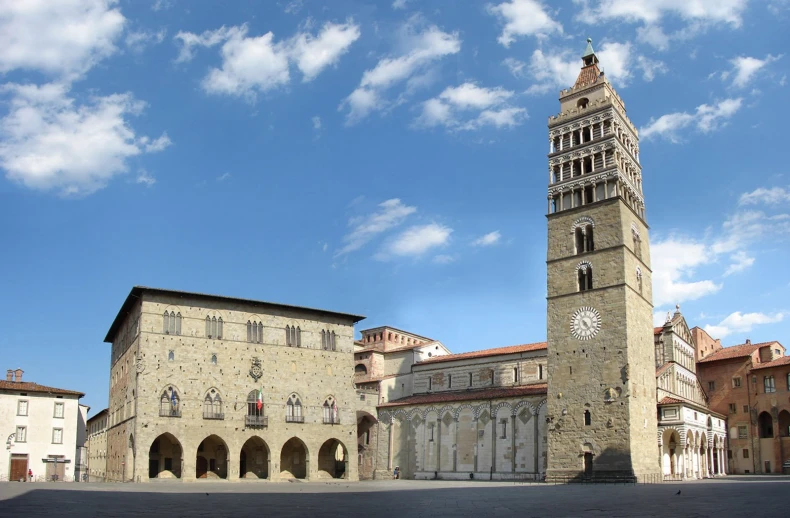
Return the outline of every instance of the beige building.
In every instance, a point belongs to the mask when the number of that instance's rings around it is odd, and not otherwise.
[[[0,431],[6,439],[7,455],[0,456],[0,475],[7,480],[25,480],[32,469],[33,480],[48,480],[71,481],[79,477],[77,440],[81,414],[79,400],[85,395],[81,392],[45,386],[23,380],[23,370],[7,370],[6,380],[0,382]]]
[[[89,482],[102,482],[106,480],[107,436],[108,418],[109,416],[108,409],[103,409],[91,418],[87,420],[87,451],[88,459],[87,463],[88,479]]]
[[[107,436],[106,479],[144,481],[153,478],[180,478],[187,480],[207,478],[284,480],[340,477],[357,480],[356,444],[357,393],[353,384],[354,324],[364,317],[344,313],[235,298],[141,287],[134,287],[123,304],[104,341],[112,343]]]
[[[427,356],[410,366],[410,372],[400,376],[408,395],[380,402],[378,409],[378,422],[376,426],[376,450],[370,453],[375,478],[391,478],[397,467],[400,477],[414,479],[542,479],[546,464],[545,396],[546,392],[546,343],[537,343],[447,355]]]
[[[648,229],[646,222],[637,131],[626,115],[625,105],[598,66],[598,59],[589,40],[576,84],[560,93],[560,114],[549,118],[549,154],[547,286],[548,296],[547,330],[548,336],[548,480],[565,480],[580,477],[635,477],[643,480],[661,477],[654,447],[657,436],[655,362],[652,332],[652,289]]]

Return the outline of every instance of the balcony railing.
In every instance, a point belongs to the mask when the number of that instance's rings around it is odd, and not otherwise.
[[[286,423],[304,423],[304,416],[300,415],[286,415]]]
[[[340,424],[340,421],[339,416],[324,416],[323,419],[323,423],[325,424],[329,424],[333,425],[336,424]]]
[[[216,412],[204,412],[203,414],[203,418],[205,419],[214,420],[224,420],[224,413]]]
[[[160,408],[159,415],[161,417],[181,417],[181,414],[180,409],[164,408]]]
[[[245,425],[248,427],[268,427],[268,416],[250,415],[245,415]]]

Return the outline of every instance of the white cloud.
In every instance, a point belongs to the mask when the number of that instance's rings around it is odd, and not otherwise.
[[[665,33],[661,27],[654,25],[649,25],[637,28],[637,40],[650,45],[661,51],[668,49],[670,37]]]
[[[344,245],[335,255],[343,255],[359,249],[376,236],[401,224],[406,217],[416,212],[416,207],[404,205],[399,198],[394,198],[385,201],[378,205],[379,209],[375,212],[366,216],[353,218],[348,223],[353,229],[343,237]]]
[[[517,37],[530,36],[544,37],[553,33],[562,34],[563,30],[562,25],[550,16],[540,1],[536,0],[513,0],[496,5],[488,4],[487,9],[490,14],[495,15],[505,25],[497,41],[507,48]]]
[[[142,53],[147,47],[159,44],[163,41],[167,33],[166,29],[162,29],[156,32],[150,31],[140,31],[130,32],[126,34],[125,44],[128,49],[135,53]]]
[[[596,54],[600,62],[599,66],[604,70],[607,77],[622,87],[628,85],[632,77],[631,68],[633,58],[632,53],[633,48],[630,42],[623,43],[615,42],[603,42],[599,50]]]
[[[231,174],[228,172],[226,172],[216,178],[216,181],[219,182],[223,182],[231,177]]]
[[[155,0],[155,1],[150,8],[154,11],[166,10],[173,6],[174,0]]]
[[[322,122],[320,117],[319,116],[315,116],[313,117],[312,118],[312,125],[314,130],[320,130],[322,126]]]
[[[292,0],[287,3],[283,10],[287,14],[297,15],[301,11],[303,7],[303,0]]]
[[[431,26],[415,34],[420,19],[413,18],[402,27],[401,47],[405,49],[399,56],[382,58],[374,68],[365,71],[359,85],[339,106],[339,110],[348,109],[347,124],[354,124],[368,116],[371,112],[385,110],[393,104],[385,97],[385,92],[396,85],[405,82],[411,89],[425,83],[421,80],[432,64],[446,56],[458,53],[462,44],[457,33],[445,33],[435,26]]]
[[[375,256],[377,260],[388,260],[397,257],[406,257],[408,256],[417,257],[422,255],[429,250],[438,247],[446,245],[453,230],[446,226],[435,223],[413,226],[407,229],[394,239],[386,244]]]
[[[361,33],[358,25],[349,22],[344,24],[326,23],[319,34],[315,37],[308,33],[303,32],[295,36],[289,44],[291,57],[304,76],[302,81],[307,82],[312,80],[327,67],[336,65],[342,55],[347,53],[352,43],[359,39]]]
[[[718,129],[726,125],[726,121],[738,111],[742,104],[742,98],[729,98],[712,105],[703,104],[697,107],[695,113],[681,112],[666,114],[656,119],[651,118],[649,123],[644,127],[640,129],[640,136],[645,140],[656,136],[664,138],[676,144],[681,141],[679,131],[693,125],[700,132],[707,133]]]
[[[392,9],[397,10],[402,10],[407,8],[407,4],[408,4],[410,0],[394,0],[392,4]]]
[[[637,57],[637,67],[642,70],[643,78],[644,81],[649,82],[653,80],[657,75],[666,73],[668,70],[667,66],[662,61],[646,57],[641,55]]]
[[[775,187],[771,188],[759,188],[749,193],[742,194],[739,199],[739,205],[773,205],[785,203],[790,203],[790,188]]]
[[[493,126],[499,128],[516,126],[526,119],[526,110],[522,108],[509,106],[506,101],[514,95],[512,91],[505,90],[501,87],[491,88],[480,87],[471,82],[467,82],[457,87],[448,87],[438,96],[423,103],[422,113],[415,121],[415,126],[420,127],[444,126],[453,130],[473,130],[485,126]]]
[[[153,140],[148,137],[142,137],[138,139],[138,143],[142,146],[145,152],[158,152],[162,151],[173,144],[166,132],[159,137]]]
[[[16,69],[37,70],[69,80],[75,79],[86,72],[97,63],[116,52],[115,41],[123,31],[126,20],[113,0],[62,0],[55,2],[44,0],[27,0],[21,1],[7,0],[0,3],[0,74]]]
[[[734,75],[732,85],[737,88],[745,88],[756,76],[764,68],[771,63],[780,59],[783,55],[774,56],[769,54],[762,60],[757,58],[742,56],[729,60],[733,67],[732,71],[725,72],[721,74],[722,79],[727,79],[730,75]]]
[[[491,246],[499,243],[501,238],[501,234],[498,230],[486,234],[476,239],[472,242],[472,246]]]
[[[194,58],[196,47],[212,47],[221,44],[220,53],[223,62],[220,68],[212,68],[202,82],[204,90],[209,93],[232,95],[255,99],[257,93],[264,92],[286,85],[290,82],[290,67],[292,63],[302,72],[304,82],[310,82],[325,69],[336,64],[340,58],[360,36],[359,26],[350,21],[343,24],[325,23],[317,36],[301,31],[288,40],[275,42],[272,31],[257,37],[248,37],[248,25],[244,25],[218,29],[197,34],[180,31],[174,38],[182,46],[176,62],[187,62]]]
[[[514,58],[510,57],[503,60],[503,65],[505,65],[514,77],[520,78],[526,76],[525,72],[527,67],[527,63]]]
[[[653,282],[653,300],[656,307],[668,304],[674,304],[690,300],[695,300],[720,290],[722,285],[710,280],[691,280],[697,267],[709,263],[712,259],[711,254],[707,254],[707,248],[705,244],[686,238],[671,237],[664,240],[656,240],[651,246],[651,257],[654,270],[652,278]]]
[[[447,264],[451,263],[455,261],[455,257],[448,255],[444,254],[440,254],[435,256],[432,260],[434,263],[441,264]]]
[[[740,250],[730,256],[732,262],[723,275],[727,276],[744,271],[753,265],[755,258],[748,255],[746,251]]]
[[[0,166],[5,169],[7,178],[34,189],[43,190],[58,189],[62,195],[77,196],[90,194],[104,187],[112,177],[127,171],[129,157],[163,149],[170,141],[166,134],[156,139],[136,135],[128,120],[129,116],[140,114],[146,105],[142,102],[135,100],[130,93],[91,98],[87,104],[80,104],[68,96],[68,86],[51,83],[40,86],[11,84],[3,85],[1,92],[10,96],[9,112],[0,121]]]
[[[741,312],[734,312],[728,316],[716,325],[708,325],[704,326],[705,331],[713,337],[722,339],[733,333],[741,333],[751,331],[754,326],[781,322],[784,318],[784,314],[779,312],[772,314],[758,313],[760,312],[742,314]]]
[[[741,25],[741,15],[747,6],[748,0],[599,0],[594,8],[589,7],[589,0],[574,0],[578,4],[585,6],[576,19],[592,24],[596,24],[606,20],[619,19],[630,22],[642,22],[646,24],[657,24],[669,15],[678,17],[688,22],[713,23],[722,23],[737,27]]]
[[[138,184],[143,184],[147,187],[150,187],[156,183],[156,179],[152,176],[145,170],[140,170],[134,182]]]

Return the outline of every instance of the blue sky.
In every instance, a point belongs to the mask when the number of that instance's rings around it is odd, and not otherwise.
[[[545,340],[547,117],[558,112],[557,92],[574,82],[588,35],[640,134],[645,197],[651,233],[656,321],[678,302],[691,325],[704,327],[728,344],[776,339],[790,346],[788,254],[790,250],[790,180],[784,149],[787,140],[790,1],[784,0],[614,0],[557,2],[336,1],[220,2],[67,0],[0,3],[0,219],[2,310],[6,324],[0,340],[4,368],[23,368],[29,381],[84,391],[94,413],[107,405],[109,346],[101,341],[130,288],[135,284],[268,300],[368,315],[359,328],[392,325],[441,340],[454,352]]]

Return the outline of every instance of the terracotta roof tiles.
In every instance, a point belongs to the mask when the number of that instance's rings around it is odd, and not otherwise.
[[[502,387],[472,390],[419,394],[392,401],[379,405],[379,408],[386,407],[393,407],[422,404],[430,404],[447,402],[516,397],[531,395],[545,395],[547,392],[547,384],[543,383],[514,387]]]
[[[674,398],[667,396],[663,397],[658,403],[659,405],[664,404],[673,404],[686,403],[685,401]]]
[[[539,342],[535,343],[518,345],[480,350],[436,357],[420,361],[419,365],[466,359],[521,353],[547,349],[547,342]]]
[[[769,368],[787,365],[790,365],[790,356],[784,356],[770,362],[761,363],[753,367],[752,366],[752,370],[756,370]]]
[[[769,345],[777,342],[766,342],[762,343],[753,344],[749,343],[725,347],[718,351],[698,361],[698,363],[705,363],[714,361],[746,357],[750,355],[761,347]]]
[[[0,390],[7,390],[29,392],[48,393],[62,395],[74,395],[82,397],[86,394],[80,392],[45,386],[32,382],[21,382],[0,380]]]
[[[592,65],[583,67],[580,72],[574,85],[574,88],[585,85],[589,85],[593,83],[597,80],[600,75],[600,71],[596,63]]]

